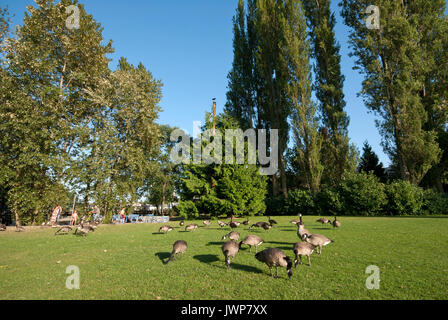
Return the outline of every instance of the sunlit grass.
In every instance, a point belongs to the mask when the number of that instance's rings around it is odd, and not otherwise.
[[[246,245],[238,253],[229,270],[225,268],[220,239],[230,228],[221,229],[214,220],[211,227],[203,227],[202,221],[195,221],[202,227],[193,232],[186,232],[175,222],[169,223],[176,228],[166,235],[157,233],[160,225],[143,224],[103,225],[85,238],[72,235],[54,236],[55,229],[40,229],[20,233],[12,232],[0,233],[0,299],[223,299],[410,299],[448,299],[448,218],[369,218],[341,217],[342,228],[338,230],[316,223],[317,217],[305,216],[304,220],[307,229],[314,233],[322,233],[335,241],[323,249],[322,255],[313,254],[311,258],[312,266],[300,265],[295,269],[292,280],[288,281],[285,269],[279,269],[280,279],[270,278],[268,266],[257,261]],[[293,259],[292,246],[298,239],[295,226],[288,222],[295,217],[272,217],[280,223],[268,231],[256,229],[249,231],[247,226],[242,225],[237,229],[243,237],[249,234],[259,234],[266,242],[259,248],[278,247]],[[180,239],[187,241],[188,249],[183,258],[165,265],[161,262],[168,257],[174,242]],[[66,288],[66,267],[74,264],[80,268],[80,290],[70,290]],[[364,272],[369,265],[379,266],[381,281],[379,290],[368,290],[365,285],[368,275]],[[252,222],[268,220],[264,217],[252,218]]]

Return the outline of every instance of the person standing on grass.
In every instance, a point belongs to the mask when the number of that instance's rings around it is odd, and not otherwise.
[[[71,226],[72,225],[76,225],[77,219],[78,219],[78,215],[76,209],[75,209],[72,214]]]
[[[92,211],[88,213],[93,214],[93,221],[96,221],[94,220],[99,219],[100,215],[100,211],[99,207],[95,204]]]
[[[59,203],[58,204],[54,209],[52,213],[51,220],[50,220],[52,224],[56,224],[59,221],[61,213],[62,213],[62,208]]]
[[[124,225],[125,221],[125,207],[123,207],[120,212],[120,215],[121,223],[123,223]]]

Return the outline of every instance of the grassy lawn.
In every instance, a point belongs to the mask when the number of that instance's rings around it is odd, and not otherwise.
[[[166,235],[157,233],[160,225],[143,224],[103,225],[85,238],[72,235],[54,236],[55,228],[40,229],[19,233],[12,231],[0,233],[0,299],[224,299],[262,300],[269,299],[448,299],[448,218],[373,218],[341,217],[342,228],[337,230],[315,223],[317,217],[305,216],[304,220],[306,228],[312,232],[323,234],[336,242],[324,247],[322,255],[313,254],[311,258],[312,266],[300,265],[294,270],[292,280],[287,280],[286,269],[279,269],[280,280],[271,278],[268,267],[255,259],[246,246],[238,253],[229,270],[225,268],[223,255],[221,251],[221,237],[229,232],[231,228],[219,228],[215,219],[210,227],[203,227],[202,222],[196,222],[202,227],[193,232],[184,232],[176,222],[169,223],[176,228]],[[243,237],[249,234],[259,234],[265,241],[260,250],[270,247],[280,248],[293,259],[292,245],[298,241],[295,226],[288,222],[295,217],[272,217],[280,223],[268,231],[256,229],[249,231],[247,227],[242,225],[237,229]],[[173,242],[180,239],[187,241],[188,249],[183,258],[165,265],[161,261],[169,256]],[[369,265],[377,265],[380,270],[381,283],[379,290],[368,290],[365,285],[368,275],[364,272]],[[68,276],[65,272],[68,265],[77,265],[80,270],[80,290],[68,290],[65,285]],[[265,217],[252,218],[251,222],[266,221]]]

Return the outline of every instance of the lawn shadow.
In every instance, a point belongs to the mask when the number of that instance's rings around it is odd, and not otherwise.
[[[217,255],[210,254],[206,254],[204,255],[197,255],[193,256],[193,258],[201,262],[209,264],[214,262],[219,261],[219,259]]]
[[[234,269],[252,273],[256,273],[260,274],[264,272],[258,268],[252,266],[240,264],[232,262],[230,265],[230,269]],[[216,268],[227,269],[228,269],[224,264],[221,266],[215,266]]]
[[[170,254],[169,252],[159,252],[154,254],[161,260],[162,263],[166,262],[164,260],[168,258],[169,258]]]
[[[272,241],[266,241],[265,243],[280,244],[291,245],[292,247],[295,243],[286,242]]]
[[[225,242],[220,241],[222,242],[215,241],[213,242],[208,242],[206,246],[217,245],[221,245],[225,243]]]

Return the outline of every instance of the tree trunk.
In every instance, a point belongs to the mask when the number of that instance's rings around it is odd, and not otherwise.
[[[164,210],[165,202],[165,195],[167,183],[165,180],[162,185],[162,197],[161,210],[162,216],[164,215],[164,211],[162,210]]]

